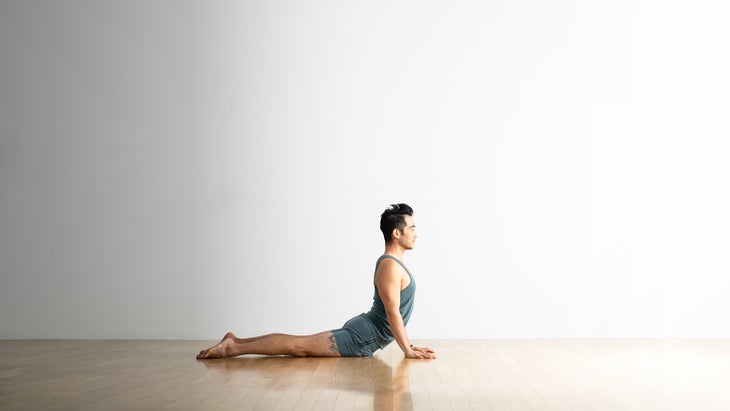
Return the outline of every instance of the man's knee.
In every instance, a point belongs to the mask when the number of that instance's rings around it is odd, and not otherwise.
[[[304,339],[300,338],[296,338],[290,343],[288,347],[288,351],[289,355],[297,357],[306,357],[312,355],[308,348],[307,343]]]
[[[295,357],[307,357],[311,356],[311,353],[306,350],[300,349],[296,349],[292,351],[291,350],[291,355]]]
[[[299,357],[322,356],[334,356],[339,355],[334,337],[332,334],[327,335],[321,334],[304,337],[300,337],[292,341],[289,352],[291,356]]]

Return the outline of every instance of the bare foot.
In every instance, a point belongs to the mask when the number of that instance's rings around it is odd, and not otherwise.
[[[232,356],[231,348],[237,339],[237,338],[232,332],[228,332],[222,339],[219,343],[205,350],[201,350],[196,357],[198,359],[216,358],[220,358]]]

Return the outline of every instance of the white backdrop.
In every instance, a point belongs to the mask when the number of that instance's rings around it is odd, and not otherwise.
[[[569,1],[415,2],[271,1],[224,2],[136,1],[89,1],[0,1],[0,338],[218,338],[228,329],[246,335],[274,332],[308,333],[336,327],[371,304],[373,263],[383,250],[378,215],[391,202],[412,204],[420,239],[406,260],[418,281],[417,307],[408,330],[414,338],[730,336],[730,261],[729,124],[730,100],[727,7],[720,1]]]

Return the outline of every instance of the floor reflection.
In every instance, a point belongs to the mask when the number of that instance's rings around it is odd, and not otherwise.
[[[412,361],[404,359],[393,359],[393,366],[377,356],[369,358],[302,358],[280,357],[241,357],[199,361],[209,369],[220,373],[224,384],[235,384],[236,380],[250,380],[252,376],[258,381],[257,389],[280,391],[306,387],[306,391],[321,390],[346,391],[372,397],[373,410],[413,410],[411,394],[409,389],[408,370]]]

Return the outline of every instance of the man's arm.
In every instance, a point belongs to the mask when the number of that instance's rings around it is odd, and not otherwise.
[[[379,265],[375,280],[378,291],[386,312],[386,316],[393,335],[395,339],[407,358],[435,358],[434,352],[430,349],[418,347],[412,347],[408,338],[400,311],[400,299],[402,272],[402,268],[395,262],[391,260],[385,260]]]

